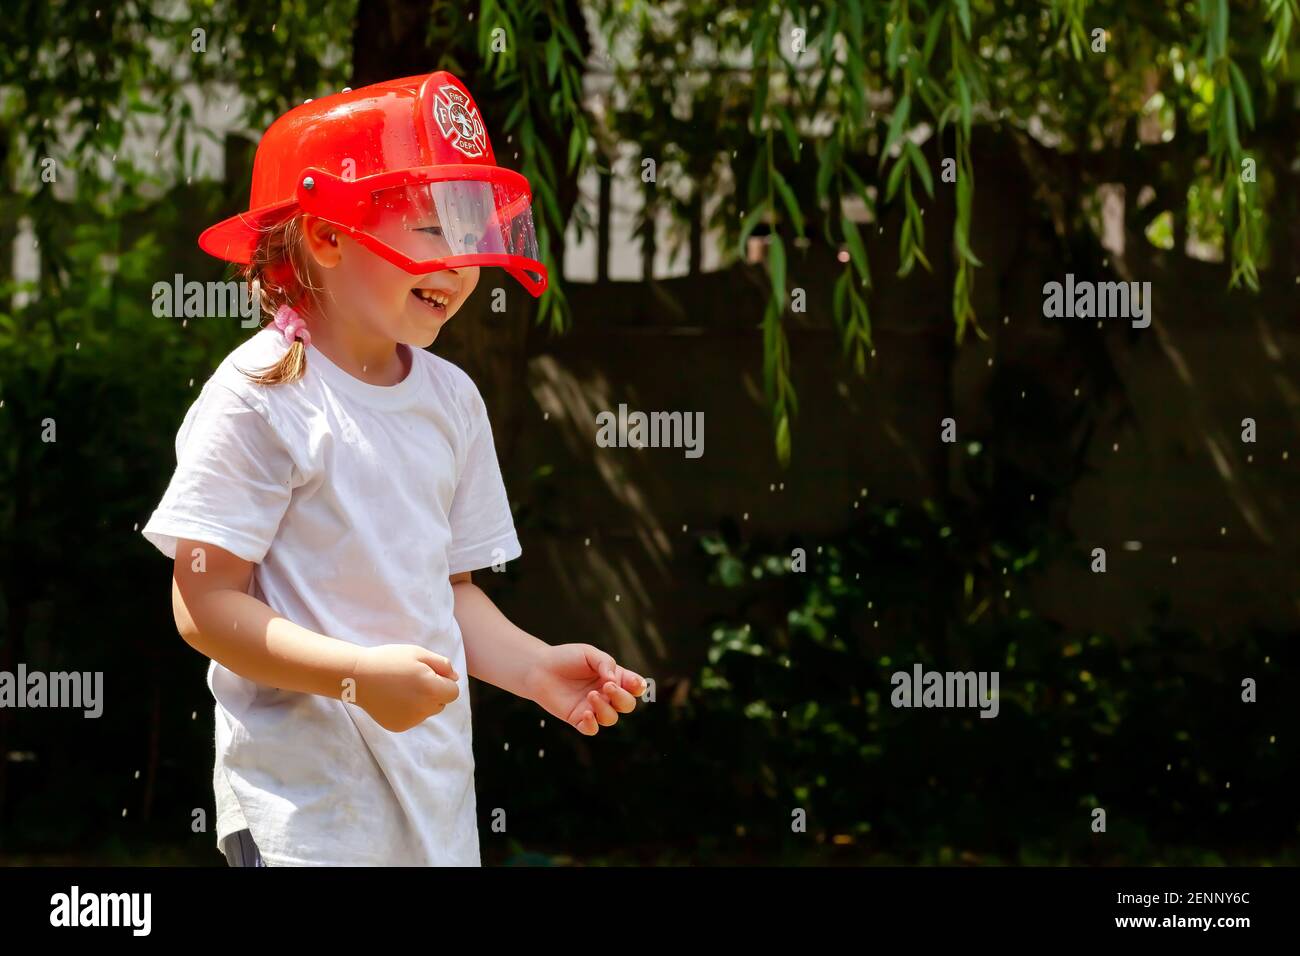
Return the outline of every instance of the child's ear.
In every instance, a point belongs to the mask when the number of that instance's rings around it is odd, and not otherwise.
[[[311,256],[318,265],[325,268],[335,268],[341,259],[341,247],[338,235],[338,228],[332,224],[313,216],[306,216],[303,226],[304,241]]]

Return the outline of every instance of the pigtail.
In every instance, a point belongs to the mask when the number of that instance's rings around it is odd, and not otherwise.
[[[294,383],[302,379],[306,371],[306,349],[302,339],[295,339],[283,357],[276,363],[256,373],[242,370],[251,383],[266,386]]]
[[[317,305],[320,287],[315,284],[304,252],[301,215],[295,215],[265,230],[249,263],[241,271],[243,277],[253,291],[261,310],[268,318],[273,318],[282,306],[290,305],[301,309],[304,304]],[[295,338],[284,356],[270,367],[254,372],[240,370],[252,383],[267,386],[293,383],[301,380],[306,372],[306,347],[301,338]]]

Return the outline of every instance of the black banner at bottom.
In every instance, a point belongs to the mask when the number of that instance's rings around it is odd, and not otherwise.
[[[357,869],[266,871],[211,868],[0,868],[0,922],[9,943],[50,935],[132,942],[148,939],[187,942],[232,933],[259,943],[318,940],[331,944],[389,933],[430,934],[431,944],[450,933],[482,931],[498,938],[518,932],[520,941],[577,940],[602,949],[667,942],[689,926],[690,936],[769,944],[791,932],[811,943],[841,929],[853,939],[882,941],[918,933],[927,942],[992,933],[1000,940],[1058,940],[1098,937],[1185,940],[1194,935],[1228,943],[1262,931],[1270,937],[1293,928],[1300,868],[531,868],[521,867],[467,870]]]

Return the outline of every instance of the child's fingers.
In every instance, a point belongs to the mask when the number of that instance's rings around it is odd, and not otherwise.
[[[575,728],[585,735],[592,736],[596,734],[598,730],[598,726],[595,717],[591,711],[585,711],[574,723]]]
[[[625,690],[617,686],[613,681],[605,683],[602,690],[606,698],[616,711],[620,713],[630,713],[635,709],[636,698]]]
[[[599,691],[592,690],[588,692],[587,699],[595,715],[598,722],[601,726],[611,726],[617,722],[618,714]]]
[[[613,657],[607,653],[591,645],[583,645],[586,663],[591,672],[603,678],[608,679],[612,677],[616,669],[616,664]]]
[[[634,696],[641,696],[648,688],[648,684],[642,676],[626,668],[621,668],[620,683],[622,688]]]
[[[459,680],[459,676],[455,671],[449,659],[441,655],[426,650],[419,658],[438,674],[452,680]]]

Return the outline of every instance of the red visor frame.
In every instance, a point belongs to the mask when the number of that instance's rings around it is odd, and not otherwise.
[[[460,266],[500,266],[535,297],[540,296],[548,286],[548,273],[544,264],[528,257],[504,253],[471,253],[424,260],[415,260],[354,225],[355,220],[363,220],[374,201],[373,193],[389,188],[444,181],[480,181],[517,189],[521,196],[498,213],[510,220],[526,206],[531,206],[531,190],[526,178],[513,170],[481,164],[450,164],[403,169],[354,179],[343,179],[317,167],[306,168],[298,179],[296,198],[300,209],[337,227],[366,248],[408,272],[419,275]]]

